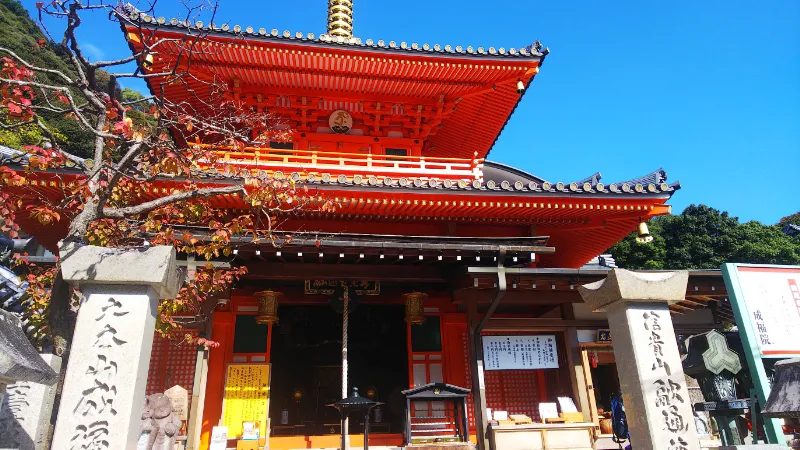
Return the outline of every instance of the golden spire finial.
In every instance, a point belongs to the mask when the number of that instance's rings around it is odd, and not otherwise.
[[[329,0],[327,34],[333,36],[341,36],[347,38],[352,37],[353,25],[352,14],[353,0]]]

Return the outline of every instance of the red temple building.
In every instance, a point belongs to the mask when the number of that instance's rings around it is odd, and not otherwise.
[[[187,448],[208,450],[213,428],[226,423],[235,403],[230,367],[268,366],[269,409],[259,424],[262,445],[277,449],[337,447],[340,431],[337,411],[327,405],[342,398],[342,291],[347,287],[349,305],[349,387],[383,404],[373,416],[370,445],[400,446],[405,442],[442,442],[453,436],[446,409],[435,402],[411,410],[413,431],[407,436],[405,390],[436,382],[471,389],[468,412],[472,439],[482,447],[490,429],[514,428],[501,418],[489,417],[486,409],[530,417],[529,430],[549,429],[588,437],[592,446],[603,434],[599,427],[615,378],[610,343],[596,339],[607,326],[604,315],[587,311],[575,287],[604,277],[608,269],[595,258],[650,218],[671,212],[666,203],[681,185],[669,182],[663,169],[629,180],[606,182],[596,173],[575,181],[550,181],[486,158],[518,104],[530,89],[549,51],[538,42],[518,48],[492,48],[377,41],[352,37],[351,0],[331,0],[328,33],[318,35],[226,25],[194,24],[208,33],[201,44],[208,48],[192,60],[197,85],[165,87],[169,100],[190,102],[210,87],[203,79],[224,79],[230,96],[247,107],[279,115],[291,132],[291,140],[263,147],[231,149],[206,142],[227,166],[303,181],[340,205],[333,212],[306,211],[286,219],[284,231],[312,230],[325,237],[299,237],[279,248],[242,243],[232,264],[248,266],[249,273],[226,298],[218,300],[209,321],[189,323],[198,333],[222,344],[209,350],[174,345],[155,337],[147,393],[160,392],[178,383],[192,394],[186,433]],[[672,306],[679,332],[715,327],[708,306],[726,295],[723,281],[717,272],[694,272],[685,302]],[[133,52],[142,50],[141,36],[192,38],[181,20],[155,17],[130,9],[130,24],[122,29]],[[506,337],[524,346],[544,342],[552,351],[547,362],[527,360],[527,367],[507,368],[484,353]],[[559,397],[570,398],[577,414],[542,424],[541,403],[556,403]],[[166,44],[152,63],[154,72],[173,64],[179,47]],[[349,424],[353,447],[363,441],[363,425],[356,419]],[[246,208],[237,196],[214,199],[220,208]],[[240,423],[229,430],[229,448],[241,437]],[[41,189],[58,189],[42,176]],[[721,306],[716,314],[731,314]]]

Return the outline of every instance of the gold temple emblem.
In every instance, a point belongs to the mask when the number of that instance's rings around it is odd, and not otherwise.
[[[340,134],[346,134],[351,129],[353,124],[353,120],[351,114],[344,110],[338,110],[333,112],[329,118],[329,125],[334,132]]]

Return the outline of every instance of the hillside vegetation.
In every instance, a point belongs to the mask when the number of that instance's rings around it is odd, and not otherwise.
[[[0,48],[5,48],[12,51],[29,63],[39,66],[59,70],[69,75],[75,75],[65,56],[60,43],[50,41],[30,16],[27,10],[16,0],[0,0]],[[92,135],[81,127],[73,120],[62,115],[41,114],[49,127],[54,130],[59,142],[64,150],[77,156],[88,157],[93,146]],[[25,145],[39,144],[42,139],[42,132],[36,126],[28,126],[21,129],[9,130],[0,130],[0,145],[18,149]],[[47,76],[39,73],[38,77],[47,82]],[[0,52],[0,58],[9,56]]]

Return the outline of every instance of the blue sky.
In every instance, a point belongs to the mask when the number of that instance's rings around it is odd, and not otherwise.
[[[522,47],[538,39],[552,50],[543,67],[489,157],[518,167],[552,181],[575,181],[599,170],[607,184],[640,176],[663,166],[672,181],[681,180],[683,188],[670,200],[677,214],[690,203],[704,203],[743,219],[774,223],[781,217],[800,210],[800,2],[794,0],[745,1],[739,0],[611,1],[545,1],[407,0],[401,1],[355,0],[354,32],[357,37],[444,45]],[[325,31],[327,0],[255,1],[221,0],[216,22],[318,34]],[[98,17],[87,22],[82,34],[88,54],[95,58],[123,56],[129,53],[118,27]],[[182,13],[178,0],[160,0],[156,14],[168,17]],[[34,10],[34,1],[22,0],[27,9]]]

